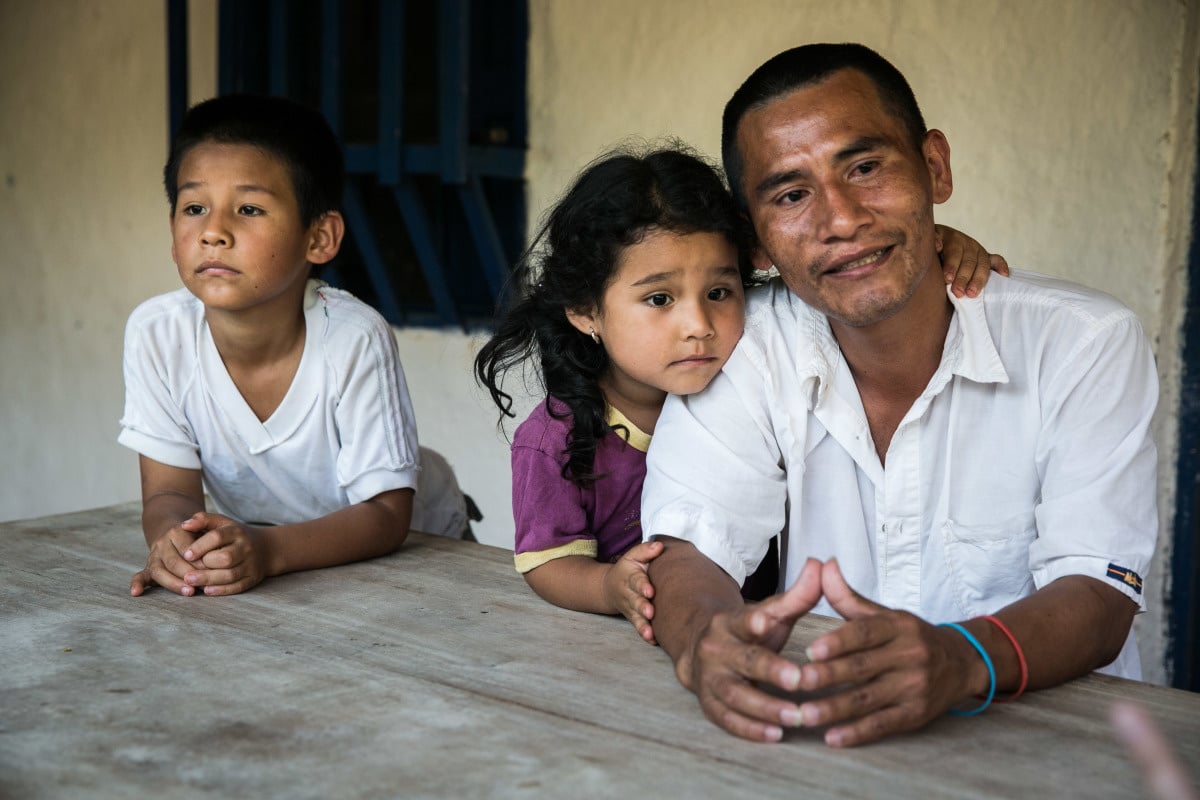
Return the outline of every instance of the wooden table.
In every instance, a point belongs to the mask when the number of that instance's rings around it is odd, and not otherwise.
[[[1200,695],[1094,675],[971,718],[945,717],[918,733],[850,751],[827,749],[815,731],[795,731],[781,745],[754,744],[734,739],[705,720],[694,698],[677,684],[666,654],[639,641],[624,620],[563,611],[538,599],[515,573],[509,552],[476,544],[415,535],[398,554],[370,562],[273,579],[246,594],[229,598],[181,597],[160,590],[132,599],[126,586],[146,554],[135,504],[0,525],[0,797],[626,797],[1142,797],[1139,776],[1111,738],[1105,712],[1115,697],[1141,700],[1168,730],[1194,775],[1200,771]],[[815,618],[800,625],[787,649],[794,658],[829,622]]]

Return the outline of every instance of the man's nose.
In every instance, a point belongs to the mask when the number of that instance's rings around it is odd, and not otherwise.
[[[859,229],[868,223],[871,218],[870,212],[863,203],[857,190],[851,186],[834,185],[823,189],[819,194],[817,200],[819,211],[819,234],[822,240],[835,239],[851,239]]]

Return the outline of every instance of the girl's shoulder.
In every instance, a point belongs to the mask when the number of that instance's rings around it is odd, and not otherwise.
[[[540,450],[557,456],[562,452],[573,426],[573,420],[568,405],[552,397],[548,397],[535,407],[515,431],[512,442],[512,448],[522,447]]]

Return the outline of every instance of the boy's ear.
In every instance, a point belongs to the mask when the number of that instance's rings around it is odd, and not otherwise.
[[[597,316],[594,308],[583,310],[566,309],[565,313],[570,324],[582,333],[589,336],[594,333],[598,333],[598,327]]]
[[[328,262],[336,256],[340,248],[345,231],[345,224],[341,213],[337,211],[328,211],[312,223],[309,234],[309,244],[307,252],[307,262],[314,264],[323,264]]]

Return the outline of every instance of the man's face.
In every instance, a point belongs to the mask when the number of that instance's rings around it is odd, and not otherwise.
[[[763,270],[773,263],[790,289],[810,305],[828,315],[833,322],[861,328],[888,319],[903,308],[927,273],[941,280],[940,269],[929,270],[937,261],[931,204],[945,201],[952,191],[948,146],[940,131],[930,131],[918,153],[900,120],[885,110],[871,81],[859,71],[846,69],[748,112],[738,126],[737,143],[744,164],[743,185],[750,215],[762,249],[755,261]]]

